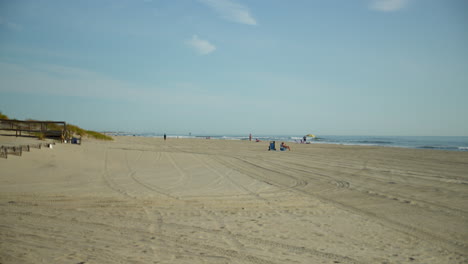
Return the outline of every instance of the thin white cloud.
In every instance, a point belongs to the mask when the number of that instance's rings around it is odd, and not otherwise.
[[[191,39],[187,41],[188,45],[189,45],[195,49],[198,53],[202,55],[206,55],[216,50],[216,47],[208,41],[206,40],[200,39],[197,35],[193,35]]]
[[[232,1],[228,0],[198,0],[202,3],[208,6],[217,12],[221,16],[226,19],[230,21],[242,24],[253,25],[257,25],[256,21],[250,13],[249,9],[242,5]]]
[[[141,90],[131,84],[116,80],[94,72],[83,69],[49,64],[28,64],[27,66],[0,62],[0,92],[38,93],[45,94],[51,94],[65,96],[77,96],[99,98],[125,98],[140,97]]]
[[[409,0],[373,0],[370,4],[370,8],[374,10],[386,12],[391,12],[399,10],[405,7],[407,4]]]
[[[221,94],[217,95],[207,91],[201,86],[190,83],[173,83],[167,84],[163,87],[147,86],[114,79],[108,76],[95,72],[80,68],[49,64],[33,64],[23,65],[0,62],[0,93],[4,92],[26,94],[32,95],[36,94],[60,96],[91,98],[99,100],[104,99],[114,99],[146,105],[152,105],[156,102],[158,105],[177,106],[182,106],[193,105],[215,107],[223,107],[234,106],[236,101],[245,101],[240,98],[234,100]]]
[[[0,17],[0,26],[6,27],[7,29],[15,31],[19,31],[23,29],[23,27],[21,25],[8,21],[2,17]]]

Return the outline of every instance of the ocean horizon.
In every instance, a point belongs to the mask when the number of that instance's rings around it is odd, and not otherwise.
[[[468,151],[468,136],[362,136],[354,135],[350,136],[344,135],[316,135],[316,138],[306,137],[306,143],[313,144],[326,144],[349,145],[375,146],[408,148],[417,149],[431,149],[453,151]],[[175,134],[167,133],[167,138],[200,138],[220,140],[249,140],[249,134],[228,134],[224,135],[214,134]],[[258,135],[252,134],[252,141],[260,140],[261,141],[273,141],[303,143],[303,135]],[[152,132],[142,133],[120,132],[107,132],[106,134],[118,136],[130,136],[151,137],[162,138],[165,133],[156,133]]]

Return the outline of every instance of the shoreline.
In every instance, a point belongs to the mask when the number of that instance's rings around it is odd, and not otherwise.
[[[0,212],[2,216],[0,263],[33,263],[38,259],[51,263],[63,262],[118,263],[140,262],[187,263],[253,262],[274,263],[404,263],[414,261],[420,263],[467,263],[468,231],[466,224],[468,213],[468,152],[436,151],[429,149],[388,148],[377,146],[352,146],[329,144],[291,144],[292,151],[267,152],[268,142],[252,142],[241,140],[169,139],[126,136],[116,136],[112,142],[84,139],[82,145],[58,144],[52,149],[33,151],[20,158],[0,159]]]
[[[468,151],[468,136],[347,136],[323,135],[313,139],[308,139],[307,143],[314,144],[332,144],[356,146],[371,146],[394,147],[417,149],[430,149],[452,151],[459,151],[461,152]],[[168,134],[168,138],[176,139],[202,139],[225,140],[239,140],[248,141],[248,135],[194,135]],[[302,137],[291,135],[254,135],[251,140],[259,139],[263,142],[268,141],[281,141],[298,144]],[[162,134],[156,133],[145,133],[135,134],[120,132],[116,133],[106,132],[110,135],[133,136],[153,138],[163,138]]]

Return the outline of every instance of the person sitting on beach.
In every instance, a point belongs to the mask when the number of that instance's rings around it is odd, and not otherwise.
[[[291,150],[290,147],[283,142],[282,142],[280,146],[281,148],[288,149],[290,151]]]

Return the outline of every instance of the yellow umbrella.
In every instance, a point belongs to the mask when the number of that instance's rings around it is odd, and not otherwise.
[[[310,137],[316,138],[315,137],[315,135],[311,134],[309,134],[305,136]]]

